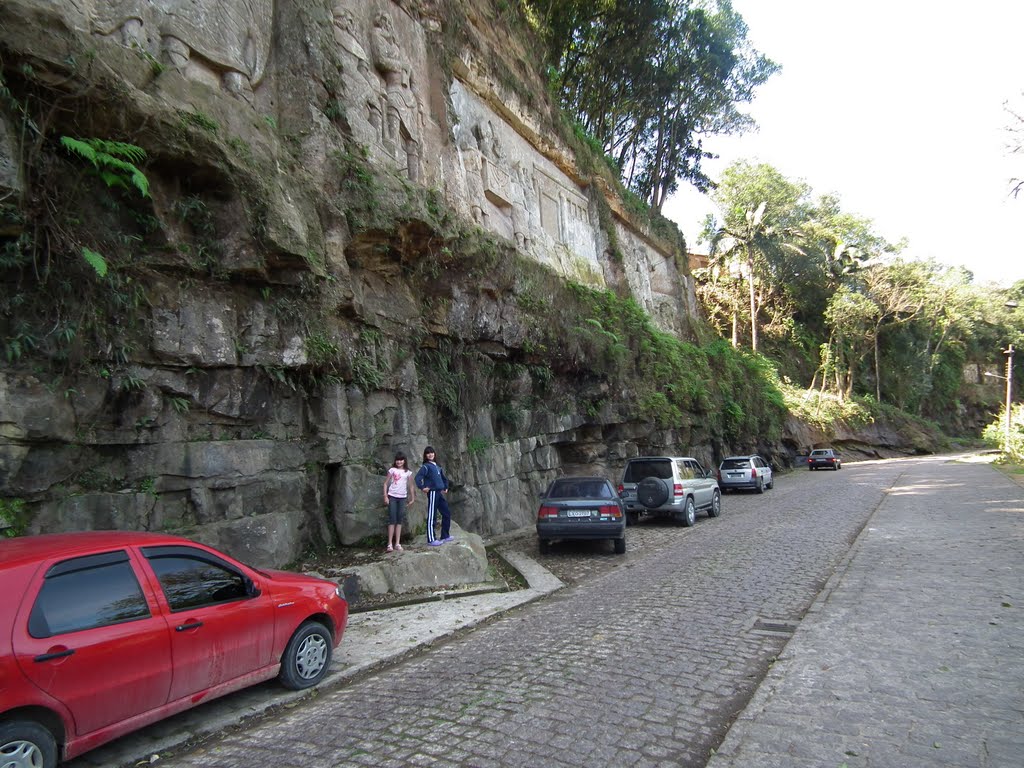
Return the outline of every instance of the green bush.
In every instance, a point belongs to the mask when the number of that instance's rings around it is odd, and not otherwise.
[[[1024,463],[1024,404],[1014,404],[1010,410],[1011,420],[1009,438],[1007,442],[1006,417],[1006,411],[1004,406],[998,418],[985,427],[983,434],[984,439],[990,446],[999,447],[1005,457],[1016,463]]]

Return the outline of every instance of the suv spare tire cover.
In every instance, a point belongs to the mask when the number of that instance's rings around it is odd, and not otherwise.
[[[646,507],[650,508],[659,507],[666,503],[669,495],[666,481],[662,479],[654,477],[647,477],[638,484],[637,491],[638,500]]]

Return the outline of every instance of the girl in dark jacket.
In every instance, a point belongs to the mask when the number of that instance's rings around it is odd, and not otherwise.
[[[427,543],[431,546],[438,546],[455,539],[450,534],[451,515],[445,496],[449,486],[448,480],[443,470],[436,462],[436,454],[432,446],[428,446],[424,449],[423,458],[423,463],[416,476],[415,481],[416,487],[427,493]],[[441,516],[441,530],[440,537],[435,536],[435,528],[436,516],[439,512]]]

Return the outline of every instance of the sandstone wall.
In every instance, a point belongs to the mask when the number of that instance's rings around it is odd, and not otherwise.
[[[543,319],[532,313],[551,279],[610,289],[634,299],[663,331],[689,337],[696,304],[681,252],[643,230],[604,185],[585,177],[552,131],[541,84],[523,81],[534,100],[501,85],[503,61],[493,35],[502,27],[490,3],[260,0],[84,0],[9,0],[0,7],[0,55],[10,98],[0,101],[0,245],[22,254],[17,266],[1,268],[7,361],[0,370],[0,528],[21,532],[122,528],[181,531],[261,565],[285,565],[309,546],[351,544],[383,532],[382,476],[395,451],[404,450],[416,467],[425,444],[433,443],[455,484],[450,499],[459,524],[485,536],[531,523],[537,494],[557,473],[582,469],[616,478],[625,457],[672,448],[711,461],[719,446],[699,423],[661,431],[616,404],[624,398],[591,375],[584,351],[545,353],[545,349],[584,349],[576,339],[544,339]],[[145,148],[149,198],[104,188],[83,162],[60,149],[59,137],[116,139]],[[93,309],[103,321],[55,339],[65,307]],[[82,246],[104,252],[120,282],[99,278],[80,260]],[[410,514],[412,528],[423,524],[421,504]]]

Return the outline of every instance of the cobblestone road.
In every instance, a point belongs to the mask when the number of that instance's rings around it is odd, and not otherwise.
[[[262,765],[315,767],[354,766],[703,766],[784,645],[786,623],[797,623],[901,470],[903,461],[847,465],[839,472],[797,472],[778,477],[774,489],[762,495],[727,494],[720,519],[700,517],[695,528],[684,529],[650,521],[629,529],[628,554],[618,557],[596,544],[555,547],[551,555],[540,557],[531,539],[518,544],[572,586],[548,599],[516,611],[407,662],[317,698],[161,763],[168,766],[243,767]]]

